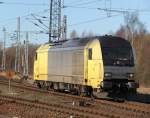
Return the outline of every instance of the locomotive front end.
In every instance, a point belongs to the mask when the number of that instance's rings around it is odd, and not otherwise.
[[[134,90],[134,91],[140,86],[134,81],[135,67],[135,55],[133,49],[131,45],[127,40],[117,37],[103,37],[105,38],[101,40],[101,44],[103,60],[104,68],[104,79],[101,83],[100,85],[102,89],[106,90],[110,90],[114,91],[123,90],[125,91],[130,90]]]

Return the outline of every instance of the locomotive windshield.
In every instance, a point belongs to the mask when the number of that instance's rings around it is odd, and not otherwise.
[[[104,65],[111,66],[134,66],[134,61],[133,52],[131,47],[103,47],[102,51],[103,53],[103,55]]]

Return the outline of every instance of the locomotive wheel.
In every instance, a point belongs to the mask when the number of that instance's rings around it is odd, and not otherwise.
[[[40,83],[38,81],[37,86],[37,87],[41,89],[42,87]]]

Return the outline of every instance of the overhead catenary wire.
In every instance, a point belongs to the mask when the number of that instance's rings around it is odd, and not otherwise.
[[[119,14],[115,15],[111,15],[110,17],[102,17],[89,20],[83,21],[76,23],[68,25],[68,27],[70,27],[84,24],[92,22],[96,22],[97,21],[102,20],[113,17],[121,15]],[[27,17],[26,20],[28,20],[28,21],[41,29],[45,30],[47,34],[48,31],[49,30],[47,30],[36,23],[35,24],[32,20],[31,22]],[[121,13],[122,12],[128,12],[126,11],[122,11],[112,10],[112,11]],[[108,9],[104,9],[100,8],[99,10],[103,10],[104,11]],[[35,20],[36,20],[36,19],[35,18]]]
[[[81,6],[83,5],[87,5],[93,2],[94,1],[85,1],[81,0],[77,2],[77,0],[75,5],[67,5],[64,7],[69,8],[80,8],[85,9],[98,10],[106,12],[110,11],[115,13],[118,12],[116,13],[120,13],[123,12],[121,13],[132,12],[136,11],[141,12],[150,12],[150,10],[142,9],[141,10],[135,9],[130,9],[114,8],[109,9],[105,8],[101,8],[91,7]],[[39,13],[41,13],[49,11],[49,9],[48,9],[35,13],[31,13],[20,17],[23,18],[24,18],[30,22],[31,24],[31,20],[34,20],[34,19],[28,18],[25,17],[31,16],[31,14],[34,14],[34,17],[37,13],[38,14],[40,18],[37,20],[40,21],[39,23],[42,24],[42,23],[44,24],[43,20],[44,21],[48,21],[49,20],[45,18],[49,18],[45,16],[40,16]],[[33,24],[43,30],[47,32],[47,30],[39,25],[39,24],[35,23],[32,21],[32,25]],[[2,21],[2,22],[6,22],[11,20],[15,20],[16,18],[16,17],[14,18],[10,18]],[[82,22],[80,22],[78,23],[80,24],[77,23],[69,25],[69,27],[72,26],[76,25],[75,24],[79,25],[82,24]],[[98,21],[95,19],[92,20],[90,21],[90,19],[89,22],[92,22],[94,22],[94,20]],[[87,21],[83,21],[83,22],[88,22]],[[98,0],[96,1],[100,1],[102,0]],[[46,24],[45,27],[47,27]],[[71,2],[70,4],[72,4]],[[85,23],[83,23],[84,25]],[[44,19],[41,19],[42,18]],[[36,20],[38,19],[35,19]]]
[[[79,6],[86,5],[98,2],[97,0],[91,0],[93,1],[88,1],[87,3],[87,1],[82,3],[74,4]]]
[[[36,4],[38,3],[32,3],[18,2],[0,2],[1,4],[8,5],[17,5],[30,6],[48,6],[48,4],[42,3]]]
[[[29,20],[31,20],[26,17],[31,16],[31,14],[38,14],[45,13],[49,11],[49,9],[44,9],[44,10],[32,13],[29,13],[25,15],[20,16],[21,20],[22,19],[28,20],[30,23],[31,21],[30,22]],[[16,17],[11,17],[13,18],[4,19],[6,20],[1,20],[0,23],[9,22],[10,21],[14,21],[12,20],[16,21]],[[3,26],[6,26],[8,24],[3,24]],[[40,27],[40,26],[39,25],[39,27]],[[43,28],[42,27],[42,29],[43,29]],[[45,29],[44,28],[44,30],[45,30]],[[46,30],[46,32],[47,32],[47,31]]]
[[[26,20],[38,21],[36,20],[38,19],[32,18],[28,18],[27,16]],[[42,19],[42,21],[49,21],[49,19]],[[40,20],[41,20],[41,19],[40,18]]]
[[[34,14],[31,14],[35,19],[36,20],[41,24],[44,26],[48,29],[49,27],[43,23],[43,21],[35,16]]]
[[[83,21],[69,25],[67,26],[70,27],[80,25],[89,23],[98,21],[110,18],[115,17],[123,14],[114,14],[116,15],[112,15],[109,17],[105,16],[107,17],[102,17],[88,20],[84,21]]]
[[[81,6],[77,5],[79,6],[73,5],[67,5],[63,8],[67,9],[65,8],[70,8],[81,9],[79,8],[84,9],[99,10],[105,11],[109,11],[110,10],[105,8],[91,7]],[[129,9],[115,8],[111,8],[111,12],[121,12],[119,11],[124,12],[132,12],[136,11],[141,12],[150,12],[150,10],[146,9]],[[49,11],[49,9],[47,9],[34,13],[30,13],[19,17],[21,18],[25,18],[31,15],[32,14],[37,14],[44,13]],[[17,17],[13,17],[11,18],[5,19],[0,21],[0,23],[6,22],[14,20],[15,22],[16,18]],[[45,18],[49,18],[44,16],[43,16]]]
[[[111,17],[105,16],[107,17],[101,17],[93,19],[88,20],[75,23],[68,25],[68,27],[76,26],[85,24],[93,22],[97,22],[98,21],[103,20],[114,17],[122,15],[123,14],[117,14],[113,15],[109,16]],[[37,26],[38,27],[43,29],[43,27],[41,27],[33,22],[30,22],[33,24]],[[48,31],[46,29],[43,30]]]
[[[46,29],[36,23],[35,23],[32,21],[27,19],[28,21],[36,26],[41,29],[46,30],[44,31],[48,32],[48,29]]]
[[[23,19],[28,20],[29,23],[30,22],[31,23],[32,22],[32,24],[33,24],[40,28],[41,29],[42,29],[47,32],[46,33],[48,32],[46,29],[33,22],[32,21],[29,21],[30,20],[32,20],[26,17],[31,16],[31,14],[36,14],[45,13],[49,11],[49,9],[44,9],[44,10],[33,13],[25,14],[27,15],[20,16],[20,18],[25,18]],[[13,18],[4,19],[6,20],[1,20],[0,23],[5,22],[12,21],[12,20],[16,21],[16,17],[11,17]],[[4,24],[3,23],[3,25],[4,25]],[[13,30],[13,32],[14,32],[14,31]],[[43,33],[43,32],[42,31],[42,33]]]
[[[43,19],[46,19],[50,17],[42,15],[36,14],[34,14],[34,15]]]
[[[87,5],[91,4],[89,5],[97,3],[99,1],[95,0],[96,1],[91,0],[93,1],[89,1],[83,2],[83,0],[80,4],[80,2],[75,4],[64,4],[62,8],[67,8],[65,7],[71,6],[82,7],[86,5]]]
[[[20,16],[20,18],[25,18],[31,15],[32,14],[37,14],[44,13],[49,11],[49,9],[44,9],[44,10],[33,13],[25,14],[27,15]],[[0,21],[0,23],[5,22],[12,20],[16,20],[16,17],[12,17],[12,18],[5,19]]]
[[[5,2],[1,1],[0,4],[9,5],[17,5],[30,6],[49,6],[49,4],[43,3],[33,3],[19,2]],[[87,3],[87,4],[94,2],[94,1],[90,1],[88,3],[87,0],[85,0],[86,2],[86,3],[84,3],[83,2],[83,0],[75,0],[77,1],[66,3],[68,4],[86,4]],[[96,1],[102,1],[100,0],[95,0],[96,3]]]
[[[67,3],[65,3],[69,5],[74,4],[78,4],[83,2],[84,1],[84,2],[88,0],[74,0],[74,1]]]
[[[143,12],[150,12],[150,10],[148,9],[130,9],[116,8],[112,8],[110,9],[98,7],[91,7],[81,6],[71,5],[67,5],[63,8],[65,9],[66,8],[75,8],[79,9],[77,8],[81,9],[79,8],[84,9],[98,10],[106,11],[117,12],[136,12],[134,11]]]
[[[123,14],[116,14],[114,15],[109,16],[111,17],[105,16],[107,17],[101,17],[97,18],[84,21],[83,21],[76,23],[68,25],[68,27],[70,27],[84,24],[92,22],[94,22],[106,19],[113,17],[115,17]],[[40,25],[38,25],[33,22],[31,23],[39,27],[39,28],[43,28],[38,26]],[[45,29],[44,28],[44,30],[45,30]]]

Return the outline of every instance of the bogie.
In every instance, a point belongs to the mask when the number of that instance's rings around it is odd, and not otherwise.
[[[50,89],[55,91],[64,92],[70,93],[75,95],[84,96],[91,96],[93,93],[92,94],[93,90],[91,86],[88,86],[76,85],[65,83],[48,82],[40,81],[36,81],[36,83],[38,87],[38,88],[43,89],[45,89],[50,90]]]

